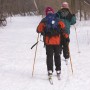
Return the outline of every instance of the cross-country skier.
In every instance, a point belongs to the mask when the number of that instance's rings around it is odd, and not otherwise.
[[[54,70],[53,69],[53,54],[55,58],[55,63],[56,69],[55,69],[57,73],[57,75],[60,75],[61,71],[61,65],[60,50],[60,43],[61,37],[60,39],[61,31],[63,36],[63,37],[68,38],[68,33],[67,35],[64,31],[65,27],[65,24],[60,19],[55,16],[54,11],[51,7],[48,7],[45,9],[46,17],[42,19],[37,28],[37,33],[43,33],[45,46],[46,50],[47,60],[46,58],[47,65],[47,69],[49,78],[51,76],[52,76]]]
[[[70,12],[69,5],[67,2],[63,2],[61,6],[61,8],[56,14],[57,17],[61,19],[63,19],[64,22],[66,27],[65,31],[69,36],[70,32],[70,26],[75,24],[76,23],[76,19],[75,14],[73,14]],[[68,46],[70,41],[70,37],[66,38],[61,35],[61,42],[60,47],[61,45],[61,52],[63,49],[63,55],[66,61],[67,63],[70,56],[69,54],[69,50]]]

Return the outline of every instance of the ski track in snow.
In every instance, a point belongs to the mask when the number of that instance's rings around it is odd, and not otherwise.
[[[35,46],[32,50],[30,49],[33,44],[36,43],[37,37],[36,28],[39,23],[41,19],[41,16],[22,17],[18,16],[16,17],[8,18],[8,23],[6,27],[0,27],[0,90],[90,90],[89,84],[90,84],[90,41],[90,21],[83,21],[81,22],[77,21],[76,28],[78,38],[79,50],[77,44],[75,29],[73,25],[71,28],[70,43],[70,53],[73,65],[73,69],[74,71],[73,76],[71,70],[70,61],[67,67],[65,64],[64,59],[62,55],[61,54],[62,63],[62,67],[61,80],[59,80],[57,79],[55,71],[54,70],[53,77],[53,85],[50,85],[49,81],[48,80],[46,66],[46,61],[45,48],[43,48],[43,43],[41,42],[38,43],[37,55],[35,64],[35,68],[33,78],[32,75],[32,69],[34,58],[35,50]],[[39,38],[42,39],[42,38],[43,37]],[[80,51],[80,53],[77,52]]]

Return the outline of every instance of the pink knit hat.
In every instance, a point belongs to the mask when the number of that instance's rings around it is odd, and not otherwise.
[[[54,12],[53,8],[49,7],[46,7],[45,12],[46,16],[47,15],[50,13],[54,13]]]
[[[69,8],[69,4],[67,2],[63,2],[61,6],[61,8]]]

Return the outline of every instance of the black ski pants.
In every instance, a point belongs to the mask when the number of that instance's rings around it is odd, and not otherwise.
[[[56,70],[61,70],[61,63],[60,50],[60,45],[46,45],[46,49],[47,61],[46,59],[47,66],[47,70],[49,70],[47,71],[52,70],[53,73],[53,62],[55,61]],[[53,59],[54,57],[54,61]]]
[[[60,48],[60,52],[63,52],[63,56],[66,60],[67,59],[70,57],[69,53],[69,49],[68,48],[69,42],[67,42],[65,38],[62,36],[61,37],[61,41]]]

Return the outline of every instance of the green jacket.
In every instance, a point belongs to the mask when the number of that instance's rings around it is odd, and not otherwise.
[[[65,24],[66,28],[65,30],[67,34],[70,34],[70,26],[75,24],[76,23],[76,19],[75,15],[70,13],[69,9],[65,8],[64,8],[60,10],[56,13],[56,16],[63,20]]]

